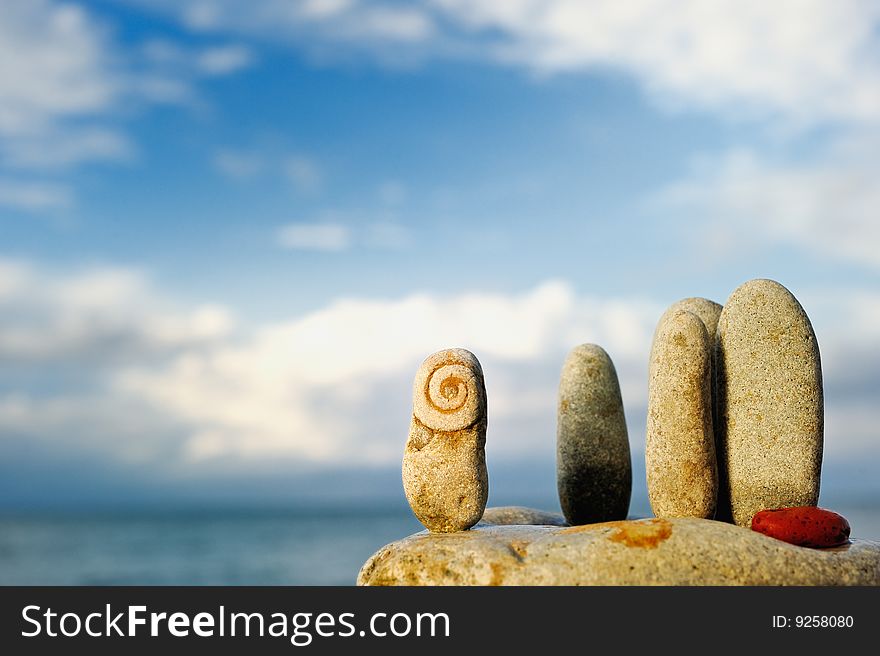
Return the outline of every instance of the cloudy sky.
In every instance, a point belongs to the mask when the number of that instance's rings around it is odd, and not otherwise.
[[[654,323],[667,304],[697,294],[722,302],[743,280],[775,278],[795,292],[812,318],[822,351],[827,392],[825,492],[833,498],[878,498],[880,456],[880,2],[474,0],[250,0],[120,0],[112,1],[0,0],[0,505],[14,507],[116,503],[308,503],[403,498],[397,472],[409,421],[411,378],[424,355],[449,345],[470,348],[483,362],[488,389],[491,502],[554,502],[555,394],[561,362],[570,347],[589,340],[607,348],[619,371],[635,460],[637,505],[644,507],[643,461],[648,347]]]

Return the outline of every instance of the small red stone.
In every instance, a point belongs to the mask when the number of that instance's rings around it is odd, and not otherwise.
[[[850,525],[844,517],[832,511],[812,506],[801,506],[758,511],[753,517],[751,525],[752,530],[795,545],[807,547],[831,547],[846,543],[850,534]]]

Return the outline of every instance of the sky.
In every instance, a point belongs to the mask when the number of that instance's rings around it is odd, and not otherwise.
[[[250,0],[106,0],[102,1],[0,0],[0,507],[18,509],[123,505],[403,503],[399,466],[410,418],[412,377],[424,356],[443,347],[468,347],[482,361],[488,392],[490,503],[555,504],[555,396],[566,351],[583,342],[599,343],[611,354],[620,378],[634,460],[634,506],[645,509],[644,450],[648,350],[655,323],[666,306],[685,296],[704,296],[722,303],[739,284],[756,277],[774,278],[793,290],[814,323],[822,355],[826,397],[826,437],[823,497],[874,503],[880,494],[880,349],[880,2],[861,2],[478,0]]]

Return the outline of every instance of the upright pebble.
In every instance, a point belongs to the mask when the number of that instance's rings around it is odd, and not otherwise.
[[[482,369],[475,355],[465,349],[451,349],[434,353],[423,362],[415,377],[413,391],[413,416],[403,459],[402,474],[405,493],[412,510],[421,523],[432,532],[454,532],[468,529],[479,521],[484,512],[488,495],[488,478],[485,459],[485,444],[487,421],[487,402]]]
[[[681,310],[685,310],[694,314],[701,320],[705,327],[709,338],[710,348],[714,345],[718,322],[723,309],[721,305],[709,299],[701,297],[688,297],[673,303],[666,311],[659,321],[655,330],[654,339],[652,343],[652,353],[656,342],[657,332],[667,316]],[[714,369],[710,362],[712,381],[710,392],[713,427],[717,424],[717,411],[715,397]],[[729,507],[725,506],[720,507],[716,506],[715,518],[724,521],[730,521]],[[722,468],[716,466],[716,472],[719,488],[724,484],[726,473]],[[715,439],[717,445],[717,435]]]
[[[559,391],[557,437],[557,483],[561,507],[568,523],[574,525],[625,519],[628,511],[632,484],[631,458],[622,400],[617,374],[609,355],[598,345],[584,344],[573,349],[564,361]]]
[[[704,321],[692,312],[679,309],[665,312],[658,325],[650,355],[648,409],[646,441],[646,469],[649,500],[656,517],[694,517],[710,519],[714,516],[718,483],[711,405],[711,345]]]
[[[714,340],[718,322],[722,309],[721,305],[709,299],[698,297],[689,297],[680,300],[672,304],[665,312],[664,316],[680,310],[686,310],[696,315],[703,323],[709,336],[710,342]],[[662,316],[658,324],[658,329],[663,320]],[[657,334],[655,329],[655,339]]]
[[[818,500],[823,449],[823,389],[819,349],[812,326],[804,310],[788,289],[773,280],[757,279],[745,283],[734,291],[725,305],[719,320],[714,353],[717,417],[716,435],[719,466],[727,472],[719,492],[719,504],[729,505],[734,523],[748,528],[755,513],[763,509],[816,505]]]

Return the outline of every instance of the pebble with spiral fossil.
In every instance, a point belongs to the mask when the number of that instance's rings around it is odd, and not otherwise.
[[[424,361],[416,374],[413,390],[413,414],[402,466],[403,484],[408,502],[419,521],[432,532],[454,532],[468,529],[479,521],[485,508],[488,495],[488,478],[485,459],[485,443],[487,420],[486,395],[481,365],[474,354],[464,349],[448,349],[433,354]]]

